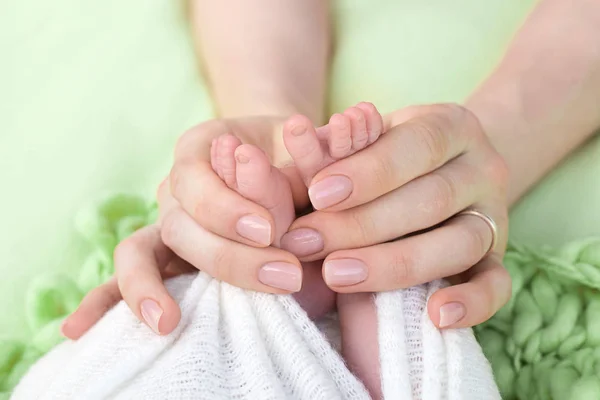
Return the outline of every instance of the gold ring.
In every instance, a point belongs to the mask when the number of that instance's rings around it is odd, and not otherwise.
[[[458,215],[471,215],[477,217],[481,219],[490,227],[492,235],[492,240],[489,248],[486,255],[494,250],[497,242],[498,232],[497,226],[494,220],[489,216],[483,213],[473,209],[468,209],[459,213]]]

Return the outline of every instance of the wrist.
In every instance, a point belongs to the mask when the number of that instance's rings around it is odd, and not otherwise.
[[[508,194],[508,202],[511,206],[524,194],[535,181],[529,173],[532,147],[536,145],[530,142],[533,137],[530,133],[531,128],[522,111],[521,102],[516,91],[505,85],[494,91],[492,85],[486,85],[472,95],[465,104],[466,108],[473,112],[478,119],[483,130],[496,150],[504,159],[509,169],[511,178]]]

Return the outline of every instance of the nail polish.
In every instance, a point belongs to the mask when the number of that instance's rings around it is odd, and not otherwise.
[[[259,271],[258,276],[259,281],[265,285],[291,292],[296,292],[300,290],[302,283],[302,272],[300,267],[294,264],[282,262],[273,262],[263,265]]]
[[[348,177],[342,176],[330,176],[312,185],[311,186],[308,191],[311,202],[314,208],[319,210],[327,208],[337,204],[349,197],[353,189],[352,181]]]
[[[151,328],[155,333],[160,334],[159,325],[160,319],[163,313],[163,311],[158,304],[158,303],[153,300],[149,299],[145,299],[141,304],[141,312],[142,316],[146,322]]]
[[[319,232],[312,229],[304,228],[299,228],[286,233],[281,240],[281,248],[290,252],[298,257],[308,256],[322,251],[324,247],[324,242]]]
[[[271,225],[267,220],[259,216],[251,215],[240,217],[236,225],[236,230],[239,235],[254,242],[267,246],[271,243]]]
[[[466,314],[466,310],[463,304],[458,302],[450,302],[440,307],[440,318],[439,327],[444,328],[452,325],[460,321]]]
[[[327,261],[324,265],[324,279],[329,286],[349,286],[357,284],[366,280],[368,276],[368,269],[365,263],[356,259],[337,259]]]

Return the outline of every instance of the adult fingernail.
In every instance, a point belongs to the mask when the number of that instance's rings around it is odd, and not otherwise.
[[[236,225],[236,230],[238,234],[250,240],[263,245],[268,246],[271,241],[271,224],[265,219],[259,216],[251,215],[247,215],[239,219]]]
[[[258,274],[258,278],[260,282],[268,286],[292,292],[296,292],[300,290],[302,283],[302,272],[299,266],[293,264],[282,262],[272,262],[262,266]]]
[[[440,318],[439,327],[444,328],[454,324],[461,320],[466,314],[466,310],[463,304],[458,302],[450,302],[440,307]]]
[[[299,257],[306,256],[317,253],[323,250],[324,246],[324,241],[320,234],[314,230],[306,228],[299,228],[286,233],[281,239],[281,248],[290,252]]]
[[[357,284],[366,280],[368,273],[368,269],[365,263],[356,259],[338,259],[327,261],[324,265],[324,279],[329,286],[349,286]]]
[[[334,205],[346,199],[351,193],[353,189],[353,185],[351,180],[344,176],[331,176],[311,185],[308,191],[312,205],[317,209],[323,209]]]
[[[155,333],[160,334],[159,328],[159,324],[163,311],[156,301],[148,299],[141,302],[141,312],[142,316],[146,322],[151,328]]]

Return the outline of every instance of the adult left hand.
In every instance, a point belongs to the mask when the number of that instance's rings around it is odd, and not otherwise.
[[[311,182],[309,193],[314,207],[318,210],[295,221],[282,241],[282,246],[304,261],[324,259],[323,274],[326,284],[339,293],[378,292],[409,287],[441,278],[449,278],[455,284],[438,291],[429,298],[428,309],[432,321],[440,328],[469,327],[485,321],[507,302],[511,294],[511,279],[501,263],[508,233],[507,200],[508,171],[505,162],[492,146],[475,115],[461,106],[444,104],[406,108],[386,116],[386,134],[368,148],[330,166],[318,173]],[[476,215],[461,212],[468,209],[477,211]]]

